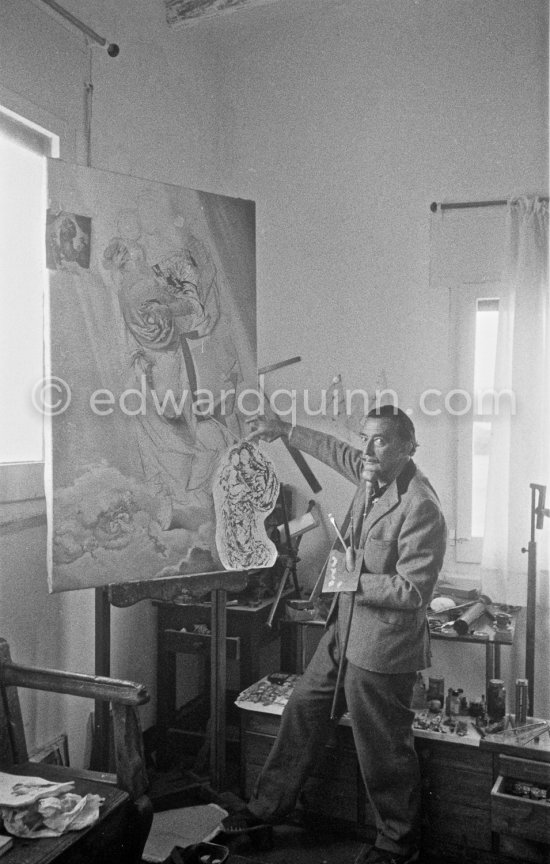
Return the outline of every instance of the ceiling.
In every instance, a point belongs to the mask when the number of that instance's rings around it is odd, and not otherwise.
[[[269,4],[278,0],[164,0],[167,20],[171,26],[179,26],[197,21],[197,19],[204,18],[233,11],[239,9]]]

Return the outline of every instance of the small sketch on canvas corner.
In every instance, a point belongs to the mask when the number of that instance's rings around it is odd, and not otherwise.
[[[91,218],[73,213],[48,210],[46,218],[46,265],[49,270],[66,269],[88,269],[90,265],[91,237]]]

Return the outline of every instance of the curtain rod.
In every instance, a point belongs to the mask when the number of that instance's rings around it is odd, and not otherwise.
[[[443,203],[439,204],[435,201],[430,204],[430,209],[433,213],[437,212],[439,206],[440,210],[457,209],[463,209],[480,207],[499,206],[504,206],[508,204],[508,200],[500,199],[495,200],[478,201],[462,202],[457,202]],[[548,197],[544,197],[538,196],[541,201],[548,202]]]
[[[114,43],[107,44],[107,40],[96,33],[96,32],[58,4],[55,0],[42,0],[40,1],[51,8],[67,20],[88,37],[103,47],[107,46],[106,49],[109,56],[114,57],[118,56],[120,49],[118,45]]]

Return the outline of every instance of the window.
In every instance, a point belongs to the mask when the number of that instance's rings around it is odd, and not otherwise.
[[[476,304],[475,315],[474,370],[473,393],[475,412],[472,424],[472,469],[471,510],[470,531],[472,538],[482,538],[484,533],[485,511],[486,506],[491,432],[491,417],[493,402],[491,395],[494,389],[499,310],[499,298],[478,298]]]
[[[33,390],[43,378],[43,358],[44,352],[43,329],[45,271],[46,155],[57,155],[58,139],[45,130],[7,110],[0,108],[0,282],[2,294],[2,314],[0,318],[0,397],[4,415],[0,426],[0,465],[43,461],[43,417],[33,406]]]
[[[499,316],[505,289],[500,282],[457,285],[452,292],[452,305],[456,329],[455,377],[456,397],[452,402],[456,425],[456,485],[457,501],[456,524],[456,562],[480,563],[485,520],[491,435],[494,412],[500,407],[495,387],[495,375]]]

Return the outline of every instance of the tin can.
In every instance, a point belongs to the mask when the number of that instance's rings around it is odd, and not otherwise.
[[[528,687],[528,679],[516,679],[515,692],[515,722],[516,726],[521,725],[525,725],[527,720]]]
[[[487,703],[487,712],[489,720],[493,722],[503,719],[506,712],[506,692],[503,679],[492,679],[488,682]]]

